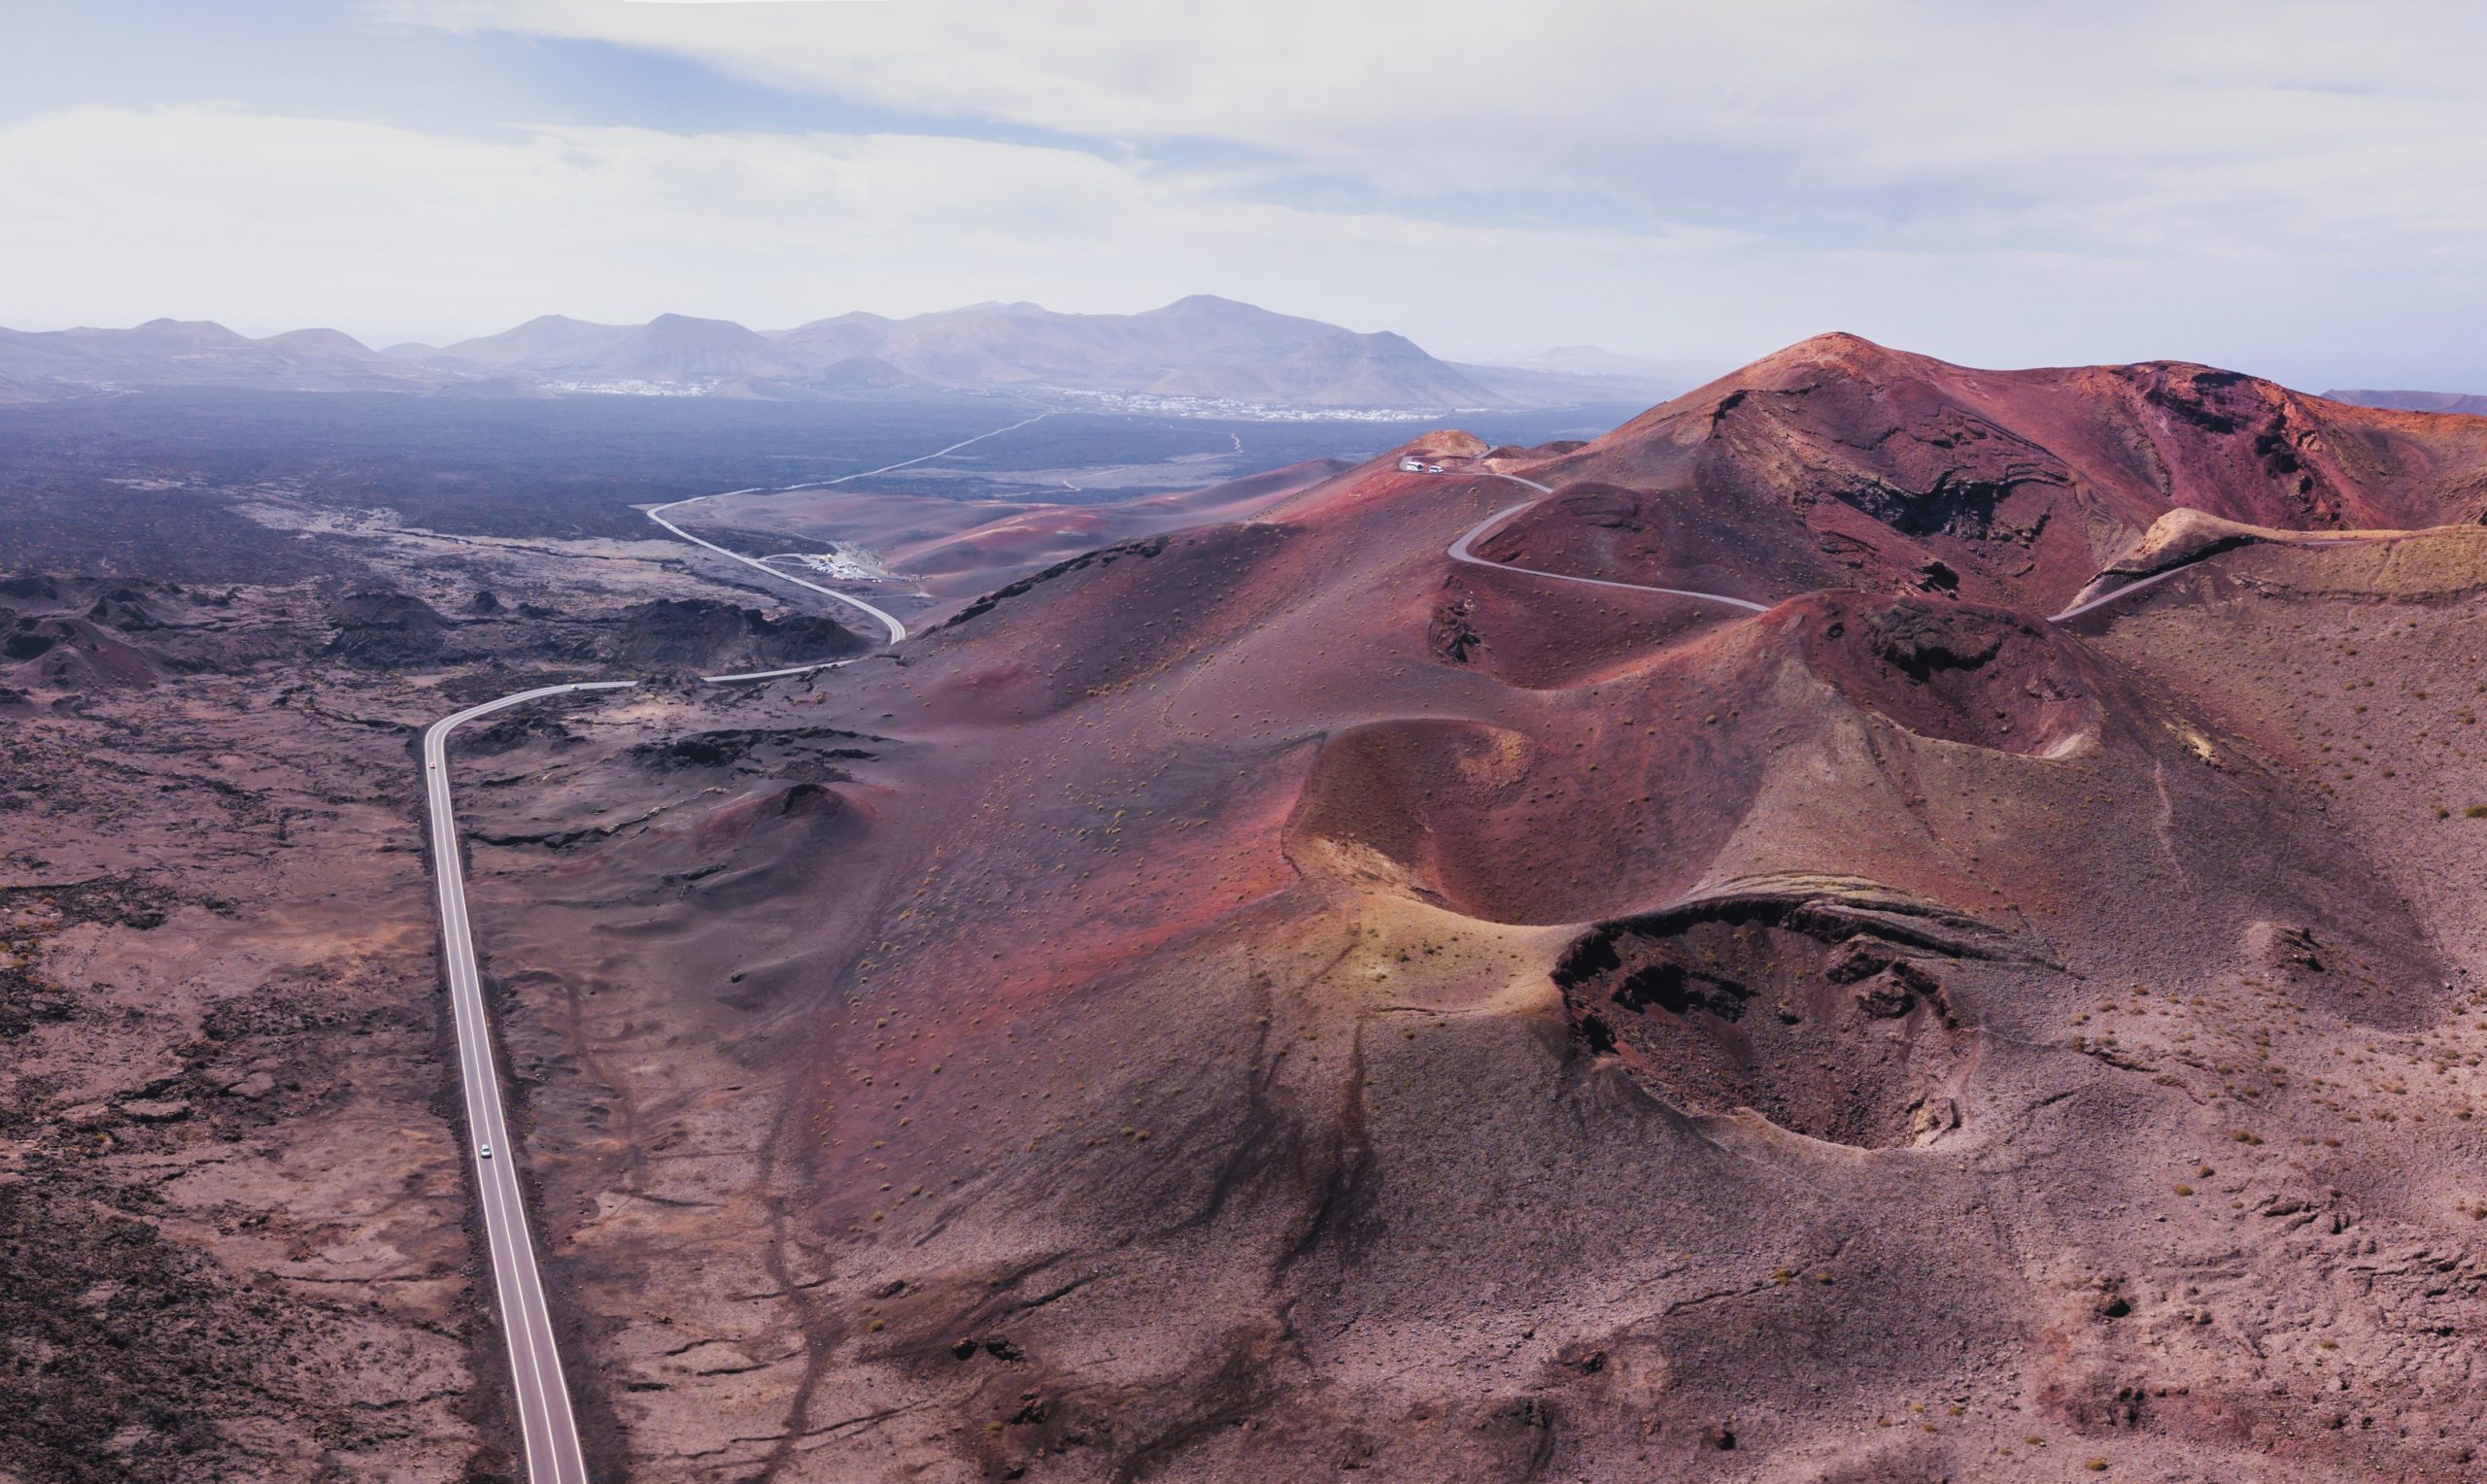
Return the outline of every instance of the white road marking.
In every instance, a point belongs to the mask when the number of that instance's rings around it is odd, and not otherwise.
[[[634,687],[637,682],[593,682],[538,688],[468,708],[433,724],[424,734],[423,751],[437,899],[469,1133],[477,1149],[473,1164],[522,1432],[528,1478],[541,1484],[587,1484],[584,1457],[532,1245],[505,1119],[465,900],[461,860],[446,762],[446,741],[455,728],[481,716],[550,695]],[[486,1147],[499,1152],[500,1158],[485,1158]]]

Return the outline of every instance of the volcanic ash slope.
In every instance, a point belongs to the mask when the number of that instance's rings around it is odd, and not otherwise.
[[[1326,481],[1255,522],[1160,533],[1068,561],[970,606],[902,660],[842,671],[818,708],[819,724],[875,735],[872,759],[820,787],[836,851],[767,919],[785,940],[707,946],[722,994],[767,1025],[777,1156],[801,1170],[805,1380],[779,1426],[820,1471],[924,1468],[932,1477],[1959,1479],[2073,1476],[2093,1459],[2141,1478],[2454,1475],[2478,1443],[2479,1143],[2469,1116],[2480,1041],[2460,893],[2428,889],[2402,858],[2475,872],[2480,827],[2434,801],[2476,762],[2447,740],[2481,651],[2482,536],[2434,533],[2422,561],[2368,548],[2257,547],[2213,556],[2128,615],[2059,625],[2044,615],[2174,508],[2282,530],[2411,527],[2472,516],[2481,423],[2360,410],[2196,367],[1983,374],[1843,338],[1798,347],[1579,450],[1503,451],[1494,466],[1566,488],[1477,546],[1482,556],[1631,581],[1720,590],[1774,605],[1752,613],[1450,563],[1446,548],[1487,516],[1529,496],[1472,463],[1445,476],[1399,474],[1387,459]],[[2270,704],[2305,625],[2390,625],[2397,662],[2443,672],[2425,740],[2399,738],[2407,778],[2368,795],[2327,775],[2364,708]],[[726,991],[748,967],[801,952],[801,986]],[[641,1444],[670,1426],[660,1395],[633,1400]]]

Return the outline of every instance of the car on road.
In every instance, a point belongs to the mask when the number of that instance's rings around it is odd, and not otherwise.
[[[488,1143],[480,1145],[480,1158],[487,1160],[493,1158],[493,1147]]]

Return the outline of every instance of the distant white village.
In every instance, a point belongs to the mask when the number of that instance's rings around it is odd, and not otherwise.
[[[1047,392],[1087,402],[1102,411],[1157,416],[1230,421],[1276,422],[1408,422],[1464,412],[1489,411],[1478,408],[1403,409],[1292,407],[1226,399],[1049,388]]]
[[[639,379],[603,381],[545,381],[540,385],[549,391],[586,394],[681,398],[709,396],[715,392],[715,383],[706,381],[658,381]]]
[[[1095,412],[1232,422],[1400,423],[1490,409],[1447,407],[1437,409],[1386,408],[1297,407],[1226,399],[1048,388],[1033,389],[1039,394],[1086,404]],[[610,380],[547,380],[540,384],[545,390],[570,394],[679,398],[716,396],[722,384],[714,379],[659,380],[618,379]]]

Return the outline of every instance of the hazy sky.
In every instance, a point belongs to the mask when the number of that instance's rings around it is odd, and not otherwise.
[[[2000,365],[2187,356],[2321,386],[2487,387],[2487,12],[2467,4],[2116,3],[1477,0],[7,0],[0,48],[0,323],[19,328],[211,317],[252,333],[328,323],[375,342],[458,339],[547,312],[624,321],[672,310],[775,327],[859,307],[899,315],[991,298],[1121,312],[1205,291],[1414,338],[1441,354],[1487,359],[1581,342],[1650,355],[1740,359],[1830,327],[1972,363]]]

